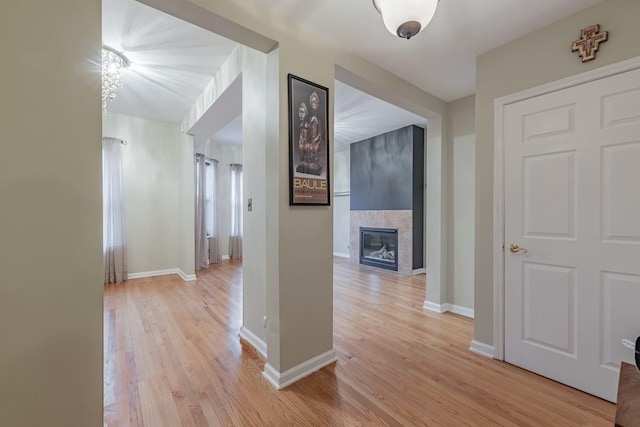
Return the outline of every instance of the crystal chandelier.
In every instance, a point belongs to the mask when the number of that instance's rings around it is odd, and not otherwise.
[[[130,62],[126,56],[120,52],[106,45],[102,45],[102,105],[103,113],[107,113],[107,103],[115,99],[117,92],[123,84],[123,78],[125,69],[130,65]]]
[[[439,0],[373,0],[374,6],[383,17],[383,21],[388,31],[399,37],[409,39],[417,34],[426,27],[434,16]]]

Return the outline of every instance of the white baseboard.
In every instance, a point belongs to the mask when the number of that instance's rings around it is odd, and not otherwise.
[[[153,277],[168,275],[175,274],[179,274],[176,268],[172,269],[159,270],[136,273],[132,273],[128,274],[128,279],[133,279]]]
[[[493,346],[473,340],[469,349],[471,352],[490,358],[495,358],[495,350]]]
[[[281,390],[303,378],[304,378],[316,372],[324,367],[333,363],[337,360],[334,349],[317,356],[302,363],[282,373],[279,372],[267,363],[264,368],[263,375],[277,390]]]
[[[424,305],[423,303],[423,308],[431,311],[436,312],[441,314],[446,312],[445,304],[438,304],[428,301],[425,300]]]
[[[456,305],[448,304],[446,304],[448,309],[447,311],[466,317],[473,319],[474,317],[474,310],[469,308]]]
[[[154,277],[176,274],[180,276],[184,281],[192,281],[196,280],[196,275],[188,275],[184,273],[181,269],[177,268],[169,269],[159,270],[128,274],[128,279],[134,279]]]
[[[244,326],[242,326],[239,332],[239,336],[248,343],[265,359],[267,358],[267,346],[265,342],[252,332]]]
[[[193,281],[197,280],[197,276],[195,274],[189,275],[188,275],[180,269],[177,269],[177,274],[185,281]]]
[[[346,258],[350,258],[350,254],[335,252],[333,252],[333,256],[337,257]]]
[[[474,317],[474,310],[469,308],[451,304],[450,303],[440,304],[433,303],[429,301],[425,301],[423,307],[425,309],[436,312],[442,314],[442,313],[449,312],[473,319]]]
[[[229,255],[222,255],[221,258],[221,260],[228,260],[230,259]]]
[[[417,275],[426,273],[426,269],[424,268],[419,268],[421,269],[416,269],[412,270],[412,275]]]

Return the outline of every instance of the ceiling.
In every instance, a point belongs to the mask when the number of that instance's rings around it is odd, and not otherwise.
[[[235,47],[237,43],[158,11],[133,0],[103,0],[102,7],[103,43],[124,53],[132,63],[126,71],[123,86],[117,95],[116,99],[108,104],[107,108],[109,112],[135,116],[165,122],[177,123],[181,121],[209,81]]]
[[[307,31],[357,54],[445,101],[451,101],[473,94],[475,90],[475,61],[477,55],[597,3],[603,0],[441,0],[434,19],[424,31],[410,40],[401,39],[388,33],[370,0],[334,0],[312,1],[290,0],[260,0],[277,15],[284,15]],[[103,43],[124,52],[132,63],[125,75],[125,82],[116,99],[108,105],[108,111],[166,122],[179,123],[217,70],[236,46],[234,42],[132,0],[103,0]],[[426,120],[336,81],[335,90],[335,150],[347,149],[349,143],[412,124],[425,125]],[[213,139],[236,144],[241,143],[241,120],[229,112],[229,118],[223,123],[203,125],[202,129],[216,129]]]
[[[426,119],[367,94],[336,80],[335,84],[334,127],[334,151],[342,151],[348,149],[350,143],[359,141],[413,124],[424,127],[428,124]],[[209,120],[198,121],[192,130],[197,146],[210,139],[217,143],[236,145],[242,145],[242,116],[238,115],[234,118],[224,117],[221,123],[219,119],[227,112],[235,115],[241,106],[239,100],[241,95],[236,88],[236,82],[223,95],[222,106],[218,106],[217,101],[206,114],[211,113],[213,117]],[[219,111],[218,107],[224,108],[225,112]]]
[[[346,50],[351,51],[445,101],[449,102],[475,93],[475,60],[478,55],[598,3],[603,0],[441,0],[431,23],[419,34],[410,40],[400,39],[387,31],[371,0],[333,0],[311,1],[289,0],[260,0],[277,14],[284,15],[304,29],[328,40]],[[576,28],[576,39],[581,35]],[[567,49],[571,46],[568,40]]]
[[[426,119],[367,94],[336,80],[335,84],[334,127],[334,151],[340,151],[348,149],[350,143],[359,141],[413,124],[425,127],[427,123]]]

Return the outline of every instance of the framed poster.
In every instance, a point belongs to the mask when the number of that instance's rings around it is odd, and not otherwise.
[[[328,89],[289,73],[288,79],[289,135],[290,205],[330,205],[329,143],[328,108]]]

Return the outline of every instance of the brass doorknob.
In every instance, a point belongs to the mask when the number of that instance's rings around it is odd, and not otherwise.
[[[510,252],[514,253],[518,253],[521,252],[525,254],[529,251],[528,250],[524,248],[520,248],[517,244],[511,244],[510,247]]]

